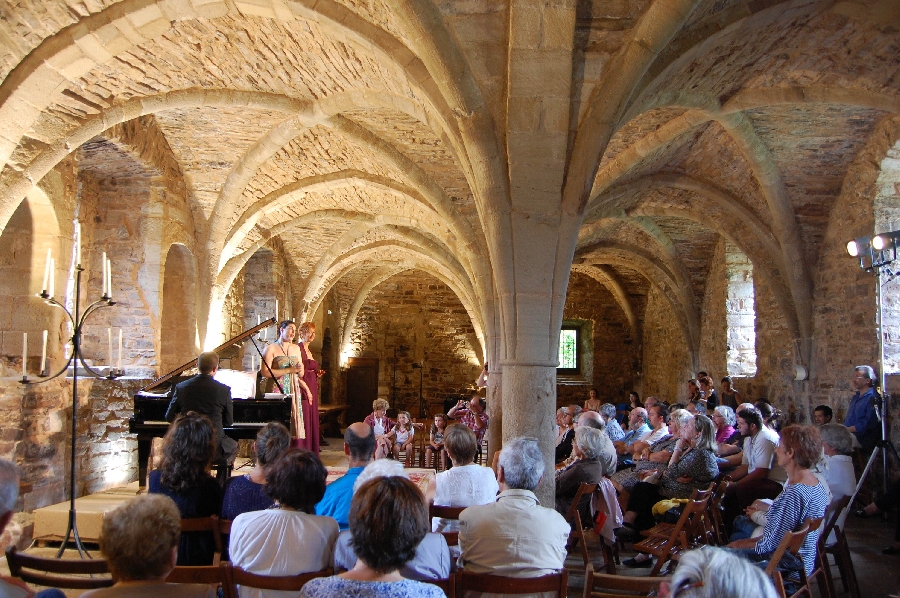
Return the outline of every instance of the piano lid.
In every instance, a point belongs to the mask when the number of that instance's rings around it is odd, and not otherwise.
[[[232,345],[240,343],[260,330],[276,323],[276,318],[272,317],[228,340],[211,351],[218,353]],[[153,389],[159,386],[192,367],[196,367],[196,361],[199,356],[195,356],[191,361],[185,363],[153,381],[140,389],[140,392],[145,392]]]

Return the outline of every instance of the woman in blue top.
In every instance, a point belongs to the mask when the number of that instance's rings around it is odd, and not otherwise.
[[[254,445],[256,459],[253,469],[247,474],[230,478],[225,487],[221,513],[221,519],[232,520],[242,513],[268,509],[273,506],[274,500],[266,493],[266,468],[288,449],[291,439],[289,431],[283,424],[276,422],[269,422],[258,433]]]
[[[786,532],[798,530],[809,519],[824,517],[829,501],[828,493],[810,469],[820,458],[822,451],[822,441],[818,429],[813,426],[791,425],[781,431],[780,442],[775,451],[778,464],[786,470],[788,478],[785,488],[768,509],[763,537],[738,540],[729,544],[729,548],[749,549],[758,555],[770,554],[775,551]],[[808,534],[799,552],[808,575],[814,569],[819,529]]]

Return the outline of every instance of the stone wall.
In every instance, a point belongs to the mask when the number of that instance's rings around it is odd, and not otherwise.
[[[412,367],[414,363],[424,363],[423,394],[426,403],[442,407],[444,400],[469,391],[481,371],[473,327],[466,311],[449,287],[422,271],[407,271],[389,278],[372,291],[359,313],[351,336],[353,356],[379,358],[379,396],[389,399],[393,408],[405,409],[418,416],[420,370]],[[393,381],[396,353],[396,388]]]
[[[708,372],[712,377],[716,388],[722,376],[726,375],[726,358],[728,339],[728,332],[726,315],[729,284],[726,260],[726,241],[720,237],[709,264],[708,273],[705,280],[702,307],[700,314],[701,327],[700,334],[699,370]],[[687,388],[682,382],[681,389]]]
[[[687,395],[686,380],[692,375],[689,356],[683,334],[676,321],[670,305],[656,288],[651,287],[644,316],[643,373],[639,388],[640,396],[654,395],[670,402],[683,401]]]

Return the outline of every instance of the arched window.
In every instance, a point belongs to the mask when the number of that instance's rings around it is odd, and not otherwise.
[[[753,265],[747,257],[736,245],[726,242],[726,269],[727,283],[726,306],[727,336],[727,371],[729,376],[755,376],[757,369],[755,321],[755,297],[753,275]]]
[[[900,140],[887,153],[881,163],[879,175],[876,181],[876,190],[874,202],[875,233],[879,233],[900,230]],[[882,290],[884,299],[883,314],[884,347],[885,355],[885,373],[892,374],[900,372],[900,304],[897,300],[900,295],[900,279],[895,278],[885,284]],[[891,268],[896,270],[896,264]]]

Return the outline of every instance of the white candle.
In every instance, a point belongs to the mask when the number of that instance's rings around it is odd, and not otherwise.
[[[111,260],[107,260],[107,269],[106,267],[107,275],[107,294],[109,298],[112,298],[111,285],[111,277],[112,279],[111,270]]]
[[[275,313],[276,321],[278,320],[279,316],[279,303],[277,299],[276,298],[275,305]]]
[[[81,230],[80,223],[77,219],[75,222],[76,255],[76,266],[79,267],[81,266]]]
[[[108,330],[108,350],[109,366],[111,370],[113,363],[113,351],[112,330],[111,326]]]
[[[102,260],[102,293],[105,297],[108,295],[106,286],[107,282],[107,259],[106,252],[103,252],[101,260]]]
[[[50,263],[49,285],[48,290],[49,296],[51,299],[54,295],[55,285],[55,259],[51,258]]]
[[[257,325],[259,326],[261,323],[261,318],[259,314],[257,314]]]
[[[48,287],[49,277],[51,269],[52,248],[48,248],[47,253],[47,257],[45,263],[45,268],[42,287],[42,294],[46,294]]]
[[[251,354],[251,371],[253,371],[256,369],[255,366],[255,356]]]
[[[40,373],[42,374],[46,369],[47,352],[48,330],[43,330],[42,335],[42,349],[40,367]]]
[[[123,341],[123,331],[120,327],[119,331],[118,342],[118,353],[117,368],[121,373],[122,369],[122,363]]]
[[[23,334],[23,342],[22,365],[22,375],[24,379],[27,375],[26,371],[27,355],[27,349],[28,343],[27,336],[27,332]]]

